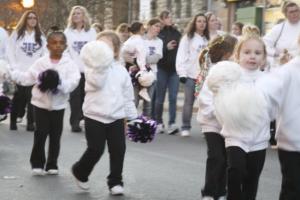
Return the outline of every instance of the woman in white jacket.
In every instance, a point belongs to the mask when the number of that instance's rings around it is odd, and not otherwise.
[[[99,34],[97,40],[89,43],[83,48],[81,56],[86,64],[85,74],[86,76],[86,85],[85,90],[86,94],[83,106],[85,121],[87,148],[81,158],[72,166],[72,172],[77,181],[77,185],[84,190],[89,190],[88,179],[94,167],[101,157],[104,151],[105,145],[107,142],[110,156],[110,173],[107,178],[107,184],[112,195],[120,195],[124,193],[122,176],[124,159],[126,146],[125,139],[125,119],[131,120],[137,118],[137,111],[134,104],[133,88],[129,74],[119,60],[120,40],[116,33],[109,31],[104,31]]]
[[[96,36],[97,34],[93,27],[91,29],[91,20],[88,12],[85,7],[81,6],[74,6],[71,11],[68,18],[68,23],[67,27],[64,32],[67,38],[68,47],[67,51],[69,55],[74,61],[76,65],[79,69],[81,74],[81,78],[78,87],[71,93],[70,98],[70,109],[71,107],[70,123],[72,132],[81,132],[82,130],[79,124],[83,118],[82,107],[85,93],[84,90],[84,81],[85,83],[84,71],[85,65],[80,57],[80,52],[83,46],[90,41],[96,40]]]
[[[225,142],[224,138],[221,134],[222,127],[216,117],[213,98],[213,93],[208,88],[205,75],[208,73],[203,71],[205,70],[209,71],[210,68],[217,63],[223,60],[228,60],[232,54],[237,40],[234,36],[226,35],[224,36],[219,36],[212,40],[206,48],[200,53],[199,61],[201,68],[199,84],[199,94],[198,99],[199,107],[197,119],[201,126],[201,130],[205,137],[207,145],[207,155],[206,166],[205,183],[202,192],[203,200],[220,200],[225,199],[226,193],[226,167],[227,169],[226,159]],[[203,83],[203,87],[201,87],[201,82]]]
[[[182,120],[181,135],[185,137],[190,135],[192,113],[195,96],[194,97],[195,89],[195,81],[199,73],[199,69],[198,58],[200,51],[206,47],[208,43],[209,38],[207,26],[207,20],[204,14],[198,14],[191,20],[187,28],[186,34],[182,38],[179,44],[176,60],[176,70],[178,75],[180,79],[180,82],[184,84],[184,102],[182,116]]]
[[[33,11],[30,10],[25,12],[19,21],[15,30],[11,35],[8,42],[7,47],[7,56],[9,64],[12,69],[20,70],[24,72],[28,70],[31,65],[45,53],[46,41],[41,30],[37,14]],[[32,85],[25,85],[20,81],[16,86],[16,90],[13,97],[12,104],[12,108],[10,118],[10,130],[17,130],[17,117],[22,117],[25,113],[25,108],[27,105],[27,131],[34,131],[34,126],[33,109],[30,103]]]
[[[80,76],[79,71],[76,67],[74,70],[74,62],[67,56],[63,56],[63,53],[66,47],[66,38],[63,32],[53,31],[55,32],[50,33],[47,39],[48,44],[47,45],[50,55],[46,55],[39,59],[25,72],[18,69],[12,70],[12,78],[17,84],[21,83],[25,85],[33,85],[31,103],[34,107],[34,112],[36,119],[36,129],[34,135],[34,141],[30,159],[33,175],[44,175],[44,170],[49,174],[55,175],[58,174],[58,169],[57,160],[59,155],[60,145],[60,140],[63,128],[63,123],[64,109],[68,106],[69,95],[76,87],[78,84]],[[47,90],[45,91],[41,89],[41,74],[49,69],[54,70],[57,72],[59,79],[59,84],[53,91]],[[45,151],[45,143],[48,136],[49,136],[49,144],[48,157],[46,160]]]

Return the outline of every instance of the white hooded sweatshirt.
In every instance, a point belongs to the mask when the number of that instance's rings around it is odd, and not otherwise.
[[[63,56],[60,61],[56,64],[52,63],[49,56],[50,55],[46,55],[36,61],[25,73],[20,70],[14,70],[11,75],[13,80],[26,86],[34,85],[32,91],[32,95],[31,102],[34,106],[51,111],[52,110],[58,110],[65,109],[68,105],[69,95],[77,86],[79,82],[80,76],[79,70],[75,67],[75,63],[67,56]],[[38,78],[39,74],[43,72],[48,69],[52,69],[57,71],[59,75],[60,81],[58,88],[58,93],[54,94],[51,92],[42,92],[37,88]]]

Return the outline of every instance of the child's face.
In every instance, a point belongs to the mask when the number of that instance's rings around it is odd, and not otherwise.
[[[264,47],[260,40],[253,39],[249,39],[242,44],[238,57],[238,62],[242,67],[247,69],[250,70],[255,70],[259,68],[263,63],[265,59]]]
[[[239,27],[238,26],[234,24],[233,26],[232,24],[232,28],[231,31],[233,35],[240,36],[241,35],[241,31]]]
[[[53,35],[52,37],[51,35],[51,39],[50,37],[47,44],[47,47],[49,51],[51,56],[61,56],[64,51],[65,50],[67,46],[66,45],[66,41],[65,41],[63,36],[61,35]]]

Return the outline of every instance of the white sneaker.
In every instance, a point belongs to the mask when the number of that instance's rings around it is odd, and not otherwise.
[[[21,123],[23,119],[22,117],[18,117],[16,120],[17,123]]]
[[[115,186],[111,188],[110,187],[110,191],[111,195],[115,195],[113,196],[119,195],[123,195],[124,194],[124,190],[123,186],[119,185],[117,185]]]
[[[188,130],[185,130],[181,131],[181,136],[184,137],[189,137],[190,135],[190,131]]]
[[[219,200],[226,200],[226,196],[222,196],[217,199]]]
[[[49,175],[58,175],[58,169],[50,169],[45,172]]]
[[[32,175],[35,176],[40,176],[44,175],[44,170],[41,168],[33,168],[32,171]]]
[[[176,124],[172,124],[170,125],[169,126],[167,132],[167,133],[171,135],[176,134],[179,130],[178,126]]]
[[[87,182],[83,182],[77,179],[73,173],[72,169],[71,172],[71,173],[75,180],[76,184],[78,187],[79,188],[86,191],[90,189],[90,187],[88,181]]]
[[[165,131],[164,124],[160,123],[162,124],[158,124],[157,126],[156,133],[158,133],[163,134]]]
[[[206,196],[202,197],[202,200],[214,200],[214,198],[209,196]]]
[[[144,88],[139,91],[139,96],[140,96],[145,100],[149,102],[151,102],[151,100],[147,90],[147,88]]]

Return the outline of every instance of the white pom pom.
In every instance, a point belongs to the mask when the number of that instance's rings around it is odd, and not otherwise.
[[[237,63],[229,61],[222,61],[213,66],[209,72],[209,73],[207,77],[207,82],[209,89],[215,93],[217,93],[221,87],[229,87],[239,80],[241,76],[241,69],[239,65]]]
[[[114,59],[114,53],[110,46],[104,42],[102,41],[92,41],[83,46],[80,55],[84,63],[90,68],[94,68],[100,71],[102,71],[108,68],[112,63]]]
[[[146,71],[143,70],[139,71],[136,75],[137,79],[138,77],[138,82],[139,82],[141,86],[146,87],[150,87],[152,85],[156,78],[155,79],[155,74],[151,71]]]

